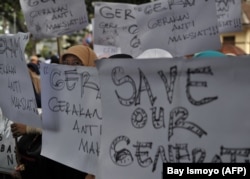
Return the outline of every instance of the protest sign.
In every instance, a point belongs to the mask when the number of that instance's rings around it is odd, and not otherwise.
[[[29,31],[33,36],[36,39],[59,37],[63,35],[70,34],[83,29],[88,25],[88,18],[85,4],[85,0],[61,0],[39,1],[26,1],[20,0],[20,2],[22,9],[27,25]]]
[[[241,19],[242,15],[241,6],[241,1],[229,0],[216,0],[216,7],[218,20],[219,24],[218,23],[219,31],[220,33],[237,32],[241,31],[242,29],[242,24]]]
[[[118,47],[111,46],[101,45],[94,45],[94,50],[98,57],[98,59],[105,58],[107,58],[112,55],[121,53],[121,49]]]
[[[212,49],[216,50],[220,48],[220,41],[218,27],[218,23],[216,15],[215,1],[183,1],[179,2],[175,1],[157,1],[138,5],[136,13],[137,20],[138,24],[139,34],[139,38],[141,41],[141,47],[142,51],[153,48],[158,48],[166,50],[175,57],[178,57],[186,55],[195,53],[203,50]]]
[[[99,73],[103,115],[98,177],[104,179],[124,179],[131,178],[158,179],[162,178],[162,169],[163,163],[243,163],[249,161],[250,151],[249,133],[250,129],[249,112],[250,91],[249,72],[250,62],[248,58],[213,57],[215,58],[185,59],[146,59],[142,60],[108,59],[97,61],[97,68]]]
[[[96,45],[109,46],[114,47],[121,48],[121,53],[126,53],[131,55],[136,56],[140,53],[140,41],[138,38],[138,29],[137,25],[135,9],[138,5],[123,3],[117,3],[95,2],[95,9],[94,32],[94,39],[95,37],[94,44]],[[114,54],[109,54],[112,55]]]
[[[0,82],[1,80],[0,92],[1,96],[0,101],[0,105],[2,109],[4,116],[13,121],[33,126],[41,127],[41,122],[40,117],[37,110],[37,106],[34,91],[32,84],[31,78],[29,74],[24,55],[24,49],[29,39],[29,33],[20,33],[13,35],[0,35]]]
[[[10,128],[10,126],[12,122],[3,115],[1,108],[0,109],[0,150],[0,172],[8,173],[10,174],[14,172],[15,165],[16,166],[17,166],[15,152],[15,141],[12,135]]]
[[[42,155],[68,166],[87,173],[96,174],[97,166],[97,159],[99,154],[101,127],[102,116],[101,109],[101,104],[99,84],[99,80],[96,68],[90,67],[59,65],[42,64],[41,76],[42,80],[42,89],[43,93],[42,97],[43,111],[43,128]]]
[[[156,2],[145,3],[140,5],[136,5],[123,3],[95,3],[95,14],[94,29],[95,45],[112,46],[121,48],[121,53],[129,54],[135,57],[139,56],[144,51],[148,49],[157,48],[168,51],[171,55],[177,57],[192,54],[203,50],[210,49],[216,50],[220,48],[220,42],[218,26],[218,20],[216,14],[216,8],[215,1],[184,1],[180,2],[172,1],[154,1]]]

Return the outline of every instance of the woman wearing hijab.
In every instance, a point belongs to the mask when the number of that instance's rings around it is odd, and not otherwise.
[[[76,45],[71,47],[61,56],[60,60],[60,64],[71,65],[76,66],[74,65],[85,66],[93,66],[91,67],[95,66],[95,60],[97,59],[97,55],[95,53],[90,47],[82,45]]]

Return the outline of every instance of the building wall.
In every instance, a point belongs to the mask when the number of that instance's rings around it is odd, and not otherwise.
[[[243,27],[242,31],[241,32],[227,33],[221,34],[221,41],[223,44],[223,37],[228,36],[235,36],[235,45],[243,50],[248,54],[250,54],[250,28],[248,27]]]
[[[249,33],[249,29],[245,28],[243,28],[242,32],[236,33],[236,43],[235,41],[236,46],[237,46],[244,50],[245,52],[249,54],[249,47],[248,49],[249,41],[248,42],[247,37]]]
[[[250,54],[250,29],[249,27],[247,32],[246,39],[246,49],[245,49],[248,54]]]

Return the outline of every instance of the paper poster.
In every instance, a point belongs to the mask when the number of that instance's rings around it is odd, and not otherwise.
[[[36,1],[20,0],[20,2],[22,9],[27,25],[29,31],[33,36],[36,39],[59,37],[63,35],[70,34],[83,29],[88,25],[88,17],[86,8],[84,0],[62,0],[40,1]]]
[[[163,49],[169,52],[173,57],[179,57],[195,53],[203,50],[212,49],[216,50],[220,48],[220,40],[219,36],[218,23],[216,14],[215,1],[200,0],[198,1],[172,1],[157,1],[149,3],[142,4],[137,7],[138,8],[137,15],[136,14],[138,24],[139,34],[139,38],[141,41],[141,48],[143,51],[149,49],[156,48]]]
[[[29,39],[29,33],[20,33],[13,35],[0,35],[0,79],[1,83],[0,88],[0,93],[1,97],[0,100],[0,104],[4,116],[13,121],[25,124],[32,126],[41,127],[41,122],[39,114],[38,114],[36,101],[31,79],[27,66],[24,55],[24,49]]]
[[[42,84],[43,124],[42,155],[68,166],[87,173],[96,174],[97,172],[97,161],[100,150],[100,137],[102,129],[101,125],[102,119],[101,105],[99,80],[96,68],[90,67],[59,65],[42,64],[42,73],[41,71]]]
[[[248,163],[250,154],[249,131],[250,127],[249,114],[250,89],[249,72],[250,63],[249,58],[217,58],[199,59],[152,59],[138,60],[116,59],[106,59],[97,62],[97,68],[99,73],[102,102],[102,109],[103,119],[99,162],[98,179],[125,179],[129,178],[162,179],[163,163]]]
[[[8,173],[10,174],[14,172],[14,169],[17,165],[16,160],[15,145],[15,141],[12,135],[11,131],[10,126],[12,122],[4,116],[1,109],[0,110],[0,150],[1,148],[0,157],[0,172]]]
[[[216,4],[217,14],[219,25],[218,25],[220,33],[237,32],[243,31],[242,30],[242,24],[241,20],[242,16],[242,9],[241,4],[242,4],[240,0],[215,0]]]
[[[117,48],[121,48],[121,53],[129,54],[133,56],[137,56],[141,53],[140,48],[140,41],[138,38],[138,32],[139,34],[136,16],[136,12],[135,12],[137,5],[133,4],[121,3],[96,2],[94,7],[95,7],[94,33],[94,44],[97,45],[108,46],[106,47],[112,46]]]
[[[216,6],[215,1],[208,1],[204,0],[200,1],[168,1],[155,1],[138,5],[122,3],[109,3],[101,2],[95,3],[94,40],[94,45],[112,46],[121,48],[121,53],[129,54],[136,57],[146,50],[155,48],[165,50],[169,52],[171,56],[178,57],[193,54],[203,50],[212,49],[216,50],[220,48],[220,40],[218,26],[218,20],[216,14]]]

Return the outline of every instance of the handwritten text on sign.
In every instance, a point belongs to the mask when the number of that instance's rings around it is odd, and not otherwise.
[[[95,4],[95,19],[94,23],[95,45],[102,45],[116,47],[121,47],[123,53],[125,53],[133,55],[139,52],[140,42],[138,38],[138,28],[136,20],[136,16],[135,9],[136,5],[132,4],[120,3],[113,3],[99,2]]]
[[[13,121],[18,122],[24,123],[33,126],[41,126],[41,121],[37,110],[37,106],[35,98],[34,91],[31,80],[28,70],[24,55],[24,49],[26,44],[29,39],[29,34],[23,33],[19,33],[14,35],[4,35],[0,36],[0,82],[1,80],[0,92],[1,96],[0,101],[0,105],[2,109],[4,116]]]
[[[85,4],[85,0],[73,0],[69,1],[65,0],[49,0],[45,1],[41,0],[34,1],[20,1],[22,8],[27,24],[29,31],[34,37],[38,39],[52,37],[56,37],[61,36],[67,34],[71,34],[76,31],[85,28],[88,24],[88,18]]]
[[[241,9],[242,11],[241,2],[242,1],[228,0],[216,0],[216,6],[218,22],[218,25],[220,33],[233,32],[241,31],[242,29],[242,24],[241,20],[242,14]]]
[[[101,123],[102,116],[101,107],[99,81],[96,68],[90,67],[76,67],[61,65],[54,65],[42,64],[42,90],[44,95],[42,97],[44,130],[43,135],[45,142],[42,150],[42,154],[57,161],[82,171],[92,173],[96,173],[96,165],[99,154],[100,140],[101,130],[102,132]],[[58,141],[55,146],[55,141]]]
[[[249,107],[248,103],[250,98],[248,73],[250,64],[249,59],[201,59],[191,60],[178,59],[168,60],[164,59],[160,60],[155,59],[135,61],[129,61],[125,59],[105,60],[98,62],[97,67],[99,71],[102,99],[103,106],[103,126],[101,140],[100,171],[99,175],[105,178],[110,177],[104,171],[115,170],[117,176],[124,176],[132,178],[161,178],[162,163],[177,162],[247,162],[250,154],[249,142],[247,138],[249,134],[249,120],[238,116],[248,116]],[[238,95],[232,97],[232,92]]]
[[[122,53],[130,54],[135,57],[145,50],[152,48],[159,48],[169,51],[174,56],[182,56],[204,50],[209,49],[219,49],[220,43],[218,25],[218,20],[216,14],[216,8],[215,1],[182,1],[180,2],[167,0],[169,1],[156,1],[139,5],[128,4],[124,3],[95,3],[95,17],[94,26],[95,44],[100,45],[120,47]],[[204,41],[210,42],[205,44]]]
[[[138,25],[139,33],[139,37],[141,41],[141,46],[142,50],[146,50],[152,48],[157,48],[164,49],[171,53],[173,57],[174,56],[183,56],[188,54],[192,54],[196,52],[208,49],[218,49],[220,44],[217,23],[216,10],[214,1],[180,1],[182,2],[173,1],[167,0],[169,1],[157,1],[140,5],[138,7],[137,14],[136,14]],[[209,42],[204,44],[204,41]]]
[[[4,172],[11,173],[14,171],[14,167],[18,164],[16,164],[15,147],[15,141],[12,135],[10,128],[10,126],[12,122],[4,116],[3,117],[2,111],[0,108],[0,162],[0,172]]]

